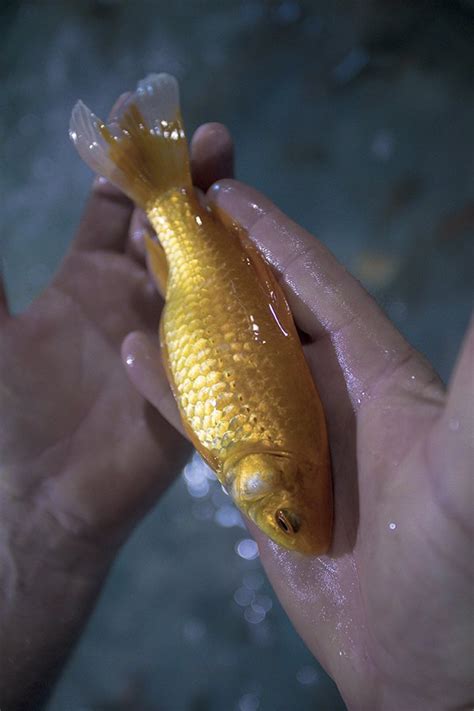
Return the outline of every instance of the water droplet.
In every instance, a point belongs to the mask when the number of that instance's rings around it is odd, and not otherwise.
[[[243,539],[236,544],[235,549],[236,553],[242,558],[246,560],[254,560],[259,556],[259,552],[257,543],[252,539]]]
[[[397,526],[395,522],[390,522],[388,528],[389,526],[389,529],[393,531],[394,530],[398,527]]]
[[[315,684],[318,680],[318,672],[316,668],[312,666],[305,666],[297,671],[296,677],[298,682],[303,685],[311,685]]]

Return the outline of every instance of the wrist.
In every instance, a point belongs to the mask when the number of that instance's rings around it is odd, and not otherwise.
[[[38,708],[45,699],[90,613],[115,553],[110,549],[103,549],[93,541],[71,535],[50,513],[39,506],[3,495],[0,499],[0,637],[0,708],[4,711]]]

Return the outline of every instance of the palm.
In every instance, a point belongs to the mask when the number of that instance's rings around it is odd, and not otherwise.
[[[164,487],[179,467],[179,461],[170,467],[176,454],[179,436],[138,394],[129,381],[120,358],[120,345],[126,334],[135,329],[156,330],[161,301],[150,287],[145,269],[123,251],[132,208],[124,200],[114,205],[115,194],[107,195],[111,188],[102,188],[102,199],[111,201],[105,210],[114,211],[110,217],[117,232],[113,247],[100,248],[104,235],[98,237],[98,246],[81,246],[81,234],[50,287],[21,315],[3,322],[0,364],[0,420],[9,424],[0,434],[0,448],[6,475],[2,480],[3,491],[25,500],[32,490],[35,494],[30,506],[44,505],[67,529],[82,533],[99,532],[112,538],[121,537],[144,507],[152,503],[157,490]],[[89,233],[86,242],[95,238]]]
[[[407,693],[405,709],[423,708],[421,700],[411,698],[408,689],[417,688],[422,678],[432,708],[460,705],[468,690],[462,687],[462,679],[466,679],[466,662],[460,663],[463,653],[462,636],[451,630],[460,647],[445,657],[439,653],[446,644],[446,629],[433,623],[444,619],[454,596],[467,589],[468,579],[457,570],[462,554],[461,549],[446,561],[439,558],[449,536],[456,536],[456,527],[442,501],[433,501],[434,473],[428,469],[437,456],[432,444],[433,429],[441,416],[445,402],[444,389],[434,373],[413,352],[363,393],[354,410],[348,398],[344,378],[327,378],[328,373],[335,372],[333,347],[324,341],[308,347],[308,356],[326,407],[333,459],[336,505],[336,524],[332,556],[300,563],[297,580],[282,580],[283,598],[287,600],[290,585],[290,613],[310,646],[332,670],[352,668],[357,677],[365,679],[367,696],[360,699],[360,708],[375,706],[370,679],[376,676],[378,683],[395,692]],[[461,606],[451,625],[462,627],[469,611]],[[445,448],[450,444],[437,437],[435,447]],[[452,697],[441,696],[446,687],[453,689]],[[319,644],[322,628],[326,628],[325,643]],[[295,585],[300,585],[298,596],[294,595]],[[348,677],[346,684],[349,689],[353,681]],[[308,617],[314,623],[308,629]]]
[[[0,556],[0,667],[0,703],[3,708],[37,708],[44,700],[88,616],[113,557],[127,533],[179,470],[188,450],[184,439],[135,390],[127,377],[120,351],[124,337],[137,329],[155,337],[162,302],[148,280],[143,257],[143,218],[127,199],[105,181],[97,180],[81,225],[60,270],[50,287],[23,314],[11,318],[0,282],[0,513],[2,540]],[[219,176],[230,174],[232,147],[227,131],[211,123],[196,133],[191,155],[195,182],[204,190]]]
[[[333,544],[329,554],[315,559],[283,550],[248,522],[259,545],[262,562],[282,603],[299,633],[336,681],[351,709],[381,709],[413,711],[459,708],[469,699],[468,674],[470,636],[466,623],[470,591],[466,561],[469,542],[469,522],[466,462],[470,462],[467,437],[473,410],[467,401],[473,343],[467,344],[448,396],[430,365],[411,348],[366,293],[323,246],[278,211],[269,201],[254,191],[231,180],[213,187],[209,199],[214,212],[228,228],[242,227],[262,251],[280,278],[298,327],[307,335],[305,351],[326,412],[333,468],[335,496],[335,522]],[[141,393],[173,420],[162,394],[162,373],[152,373],[154,347],[149,344],[147,356],[132,376]],[[463,419],[464,431],[455,425]]]

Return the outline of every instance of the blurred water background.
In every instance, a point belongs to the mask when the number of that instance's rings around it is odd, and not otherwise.
[[[2,148],[0,227],[2,257],[11,305],[18,312],[48,283],[69,243],[92,178],[69,144],[67,129],[71,107],[79,96],[100,115],[105,115],[115,98],[148,72],[170,71],[181,81],[184,118],[189,132],[205,120],[225,121],[236,139],[238,176],[270,195],[284,210],[318,236],[366,285],[411,342],[431,359],[443,377],[448,378],[468,320],[472,294],[472,250],[474,226],[474,5],[473,1],[348,0],[204,0],[200,1],[78,0],[31,2],[3,0],[0,9],[2,31],[0,139]],[[261,572],[257,551],[234,508],[206,467],[196,457],[170,492],[133,535],[117,561],[98,606],[47,711],[310,711],[337,711],[345,708],[333,685],[293,631]]]

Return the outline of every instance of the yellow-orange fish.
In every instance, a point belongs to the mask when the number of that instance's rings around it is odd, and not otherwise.
[[[272,539],[286,548],[310,554],[322,554],[330,546],[333,510],[329,454],[324,414],[286,300],[268,265],[247,237],[227,232],[214,215],[199,204],[192,186],[186,140],[182,125],[176,79],[163,73],[144,78],[113,120],[105,124],[79,101],[72,114],[70,135],[83,159],[97,172],[108,178],[145,209],[162,245],[148,239],[147,246],[153,271],[167,296],[161,322],[162,353],[168,376],[188,436],[240,508]]]

